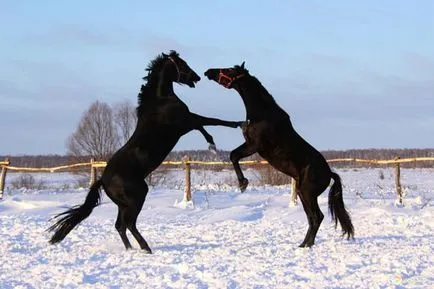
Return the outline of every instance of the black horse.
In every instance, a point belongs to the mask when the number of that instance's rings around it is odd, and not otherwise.
[[[136,222],[148,192],[148,187],[144,179],[149,174],[158,167],[183,135],[193,130],[199,130],[211,146],[214,146],[213,138],[205,130],[202,126],[217,125],[235,128],[241,126],[242,122],[235,122],[205,117],[190,112],[186,104],[179,99],[173,90],[173,82],[195,87],[200,78],[175,51],[171,51],[169,55],[163,54],[155,58],[147,68],[148,75],[142,79],[148,82],[141,87],[138,99],[139,104],[137,108],[138,120],[135,131],[127,143],[111,157],[101,177],[91,187],[84,204],[74,207],[54,217],[58,221],[47,230],[55,232],[50,241],[51,245],[62,241],[73,228],[90,215],[92,211],[100,202],[100,187],[102,186],[108,196],[118,207],[118,214],[115,226],[126,248],[130,250],[131,246],[126,234],[126,228],[130,231],[137,241],[142,249],[151,254],[151,249],[136,228]]]
[[[246,142],[231,152],[230,157],[237,175],[241,191],[245,190],[249,181],[244,177],[239,164],[239,160],[257,153],[271,164],[276,169],[294,178],[297,184],[297,192],[308,218],[309,226],[306,236],[300,247],[308,247],[313,246],[317,232],[324,217],[319,207],[317,198],[328,186],[332,177],[334,181],[329,193],[329,209],[336,225],[339,220],[343,231],[343,235],[347,234],[348,238],[353,237],[354,229],[350,217],[345,208],[343,201],[341,180],[338,174],[332,172],[324,157],[295,131],[291,123],[289,115],[277,104],[273,98],[257,79],[246,70],[243,62],[242,66],[235,66],[231,68],[214,68],[206,71],[204,75],[229,89],[233,88],[240,94],[246,108],[247,120],[243,126],[243,132]]]

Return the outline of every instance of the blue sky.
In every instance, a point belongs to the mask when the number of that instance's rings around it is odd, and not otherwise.
[[[112,104],[127,99],[135,103],[147,63],[160,53],[175,48],[197,73],[202,75],[207,68],[232,66],[245,60],[250,73],[256,76],[290,115],[295,128],[306,140],[319,149],[386,148],[434,148],[434,1],[286,1],[222,1],[69,1],[1,1],[0,22],[0,97],[1,133],[0,154],[31,154],[66,153],[65,141],[74,130],[83,113],[93,101],[100,100]],[[231,120],[245,119],[245,109],[236,91],[226,90],[204,78],[195,89],[175,85],[176,92],[189,105],[191,112]],[[241,131],[228,128],[208,127],[219,148],[231,150],[243,142]],[[208,144],[198,132],[192,132],[182,138],[175,149],[206,149]]]

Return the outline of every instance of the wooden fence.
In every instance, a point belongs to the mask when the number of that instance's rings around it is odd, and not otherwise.
[[[96,180],[97,168],[103,168],[106,166],[106,162],[102,161],[95,161],[92,159],[88,162],[79,163],[54,167],[36,168],[11,166],[10,162],[7,158],[5,161],[0,161],[1,170],[0,177],[0,200],[2,197],[5,184],[7,171],[34,172],[52,172],[68,170],[81,167],[90,167],[90,177],[89,184],[92,184]],[[434,157],[421,157],[401,159],[398,157],[392,160],[373,160],[353,158],[345,158],[331,159],[327,160],[329,163],[344,162],[362,163],[380,165],[393,165],[395,169],[395,189],[398,199],[398,201],[401,205],[403,201],[403,193],[400,180],[400,163],[406,163],[415,162],[434,161]],[[212,161],[198,161],[192,160],[188,157],[186,157],[181,161],[164,161],[161,165],[183,166],[185,171],[185,177],[184,200],[189,201],[191,200],[191,165],[216,166],[232,166],[232,162]],[[263,161],[241,161],[240,164],[246,166],[265,165],[269,162],[261,160]],[[291,186],[292,198],[292,202],[295,203],[297,198],[295,192],[296,181],[292,179]]]

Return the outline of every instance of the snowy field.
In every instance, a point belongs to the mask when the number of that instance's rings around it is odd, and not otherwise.
[[[0,204],[0,288],[405,288],[434,288],[434,169],[402,169],[402,178],[405,194],[404,207],[396,207],[392,169],[356,169],[338,170],[344,185],[344,201],[351,214],[356,234],[356,240],[340,239],[340,230],[335,230],[327,211],[328,190],[319,198],[321,209],[326,216],[318,233],[315,247],[299,249],[307,229],[307,221],[300,204],[292,208],[289,204],[290,186],[260,186],[255,171],[248,172],[252,185],[243,195],[235,188],[235,174],[231,171],[218,173],[193,170],[192,177],[194,206],[182,206],[182,172],[169,171],[167,176],[151,189],[138,221],[138,227],[155,254],[147,255],[140,251],[134,239],[129,235],[135,249],[126,252],[114,227],[117,208],[103,193],[103,204],[95,209],[90,217],[70,233],[64,241],[54,246],[48,244],[49,235],[46,231],[51,216],[64,210],[65,206],[81,204],[88,190],[79,187],[84,179],[67,173],[35,174],[35,178],[43,185],[40,190],[15,188],[11,185],[19,174],[8,174],[7,190]]]

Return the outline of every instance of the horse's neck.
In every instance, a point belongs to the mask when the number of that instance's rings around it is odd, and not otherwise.
[[[164,81],[163,77],[157,79],[151,79],[146,85],[142,86],[141,90],[138,97],[139,99],[139,105],[138,110],[139,116],[146,111],[155,107],[157,103],[161,103],[165,101],[181,101],[176,95],[173,89],[173,81]]]
[[[171,96],[175,95],[173,88],[173,82],[171,81],[165,80],[164,74],[160,77],[153,79],[147,83],[145,87],[147,87],[147,91],[154,99],[171,97]]]
[[[264,113],[271,110],[277,113],[281,113],[287,115],[276,103],[273,98],[261,84],[255,79],[240,79],[239,84],[237,90],[242,98],[243,101],[246,108],[247,120],[263,119]]]
[[[174,92],[173,85],[173,80],[168,80],[164,72],[154,72],[150,75],[148,81],[145,86],[142,86],[141,93],[145,96],[143,97],[152,101],[160,99],[177,98]]]

